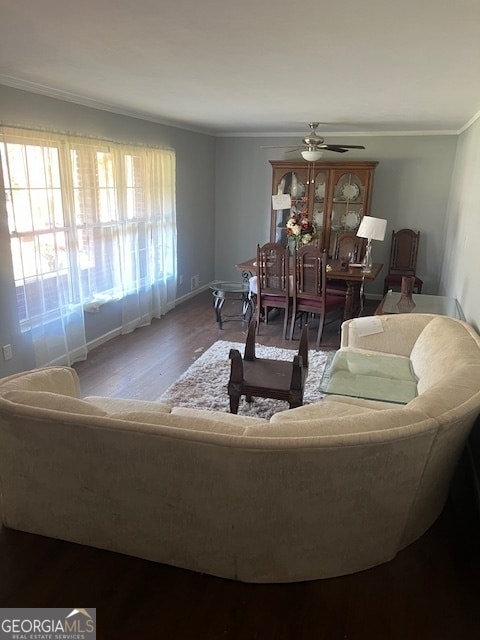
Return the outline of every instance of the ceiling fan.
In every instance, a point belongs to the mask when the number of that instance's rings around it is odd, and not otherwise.
[[[351,149],[365,149],[365,147],[361,145],[347,145],[327,144],[324,142],[324,138],[318,135],[316,130],[320,123],[318,122],[309,122],[310,132],[302,139],[303,145],[299,146],[281,146],[261,147],[264,148],[282,148],[289,149],[289,152],[300,150],[303,158],[308,161],[313,162],[321,158],[323,154],[323,150],[334,151],[334,152],[343,153]]]

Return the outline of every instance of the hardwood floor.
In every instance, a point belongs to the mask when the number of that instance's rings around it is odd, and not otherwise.
[[[75,604],[90,605],[97,608],[98,638],[102,640],[133,640],[147,638],[171,640],[473,640],[480,637],[480,571],[479,526],[469,485],[468,466],[462,462],[458,469],[447,506],[441,516],[425,535],[403,551],[391,562],[357,574],[332,579],[293,584],[257,585],[238,583],[100,550],[2,528],[0,532],[0,607],[64,607]],[[75,365],[81,379],[83,393],[151,399],[158,397],[198,355],[198,349],[205,349],[217,339],[245,341],[246,327],[238,322],[225,323],[223,330],[217,330],[209,292],[183,304],[162,319],[129,335],[117,338],[93,351],[86,362]],[[280,340],[282,322],[273,320],[268,326],[262,325],[259,342],[294,347],[298,344]],[[339,339],[337,322],[327,326],[324,344],[336,348]]]
[[[102,395],[150,400],[158,398],[190,365],[204,351],[218,339],[246,343],[247,323],[232,321],[223,323],[223,329],[219,329],[215,320],[211,292],[207,291],[187,301],[159,320],[154,320],[150,326],[143,327],[130,334],[117,337],[92,351],[86,361],[74,365],[81,379],[83,395]],[[278,317],[262,325],[256,342],[297,350],[300,330],[296,329],[294,341],[282,339],[281,324]],[[340,320],[338,314],[332,313],[325,326],[321,349],[338,348]],[[315,349],[316,331],[312,331],[310,337],[310,348]],[[226,306],[224,312],[228,314],[234,311]]]

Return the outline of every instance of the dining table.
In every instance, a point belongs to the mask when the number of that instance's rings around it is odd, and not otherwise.
[[[359,316],[363,309],[364,285],[366,281],[372,282],[377,278],[383,267],[383,263],[374,263],[370,271],[364,271],[362,265],[345,265],[345,263],[339,260],[330,259],[327,263],[327,279],[346,282],[346,296],[344,310],[343,320],[347,320]],[[236,268],[241,271],[243,280],[247,282],[251,276],[257,275],[256,258],[253,258],[236,264]],[[290,260],[290,270],[293,274],[293,255]]]

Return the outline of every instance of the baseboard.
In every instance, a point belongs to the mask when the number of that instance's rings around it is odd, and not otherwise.
[[[121,330],[119,326],[113,330],[106,333],[92,340],[87,343],[87,350],[88,352],[110,340],[115,337],[121,335]]]
[[[177,305],[188,300],[205,291],[209,289],[210,284],[206,284],[191,291],[178,298],[176,298],[175,303],[175,305]]]
[[[116,337],[121,335],[121,329],[122,328],[118,327],[92,340],[87,343],[87,350],[88,352]],[[192,291],[180,297],[175,299],[175,306],[189,299],[194,297],[200,293],[209,289],[209,283]]]

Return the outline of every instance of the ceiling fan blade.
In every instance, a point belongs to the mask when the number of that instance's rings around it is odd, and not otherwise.
[[[334,145],[324,144],[319,147],[320,149],[324,149],[330,151],[341,153],[346,153],[347,149],[340,146]]]
[[[362,145],[326,145],[330,147],[331,147],[347,149],[364,149],[366,148]]]
[[[262,146],[259,148],[264,149],[299,149],[303,147],[300,147],[296,146],[290,145],[292,146],[279,145],[281,146]]]

